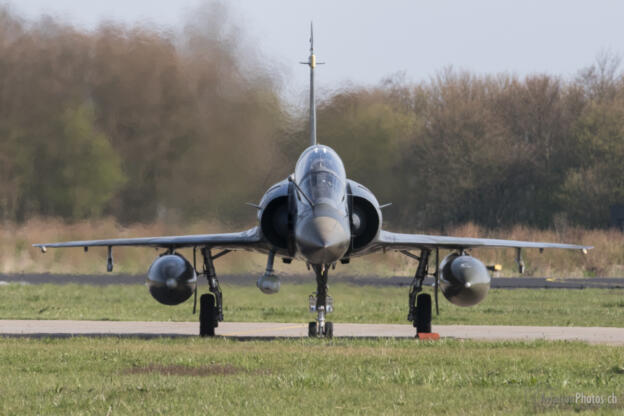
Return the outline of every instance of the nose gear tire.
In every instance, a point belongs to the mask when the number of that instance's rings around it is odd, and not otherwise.
[[[329,339],[333,338],[333,323],[331,322],[326,322],[325,325],[325,332],[324,336]]]

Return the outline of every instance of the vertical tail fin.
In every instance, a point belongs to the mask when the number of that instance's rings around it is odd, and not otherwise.
[[[303,64],[308,65],[310,69],[310,111],[309,119],[310,127],[310,145],[313,146],[317,144],[316,131],[316,105],[315,100],[314,77],[314,68],[320,64],[324,64],[324,62],[316,62],[316,58],[314,54],[313,29],[312,21],[310,27],[310,54],[307,61],[299,63]]]

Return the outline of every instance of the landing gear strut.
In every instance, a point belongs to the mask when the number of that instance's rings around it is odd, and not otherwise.
[[[204,294],[200,297],[200,311],[199,315],[200,327],[200,337],[215,336],[215,329],[218,325],[219,321],[223,321],[222,294],[215,270],[213,260],[230,251],[221,252],[213,257],[209,248],[202,248],[201,253],[203,257],[203,270],[201,274],[205,276],[208,281],[210,293]]]
[[[407,251],[402,251],[402,254],[418,260],[418,267],[410,286],[409,298],[408,303],[409,310],[407,319],[412,322],[416,330],[416,338],[435,338],[428,335],[432,335],[431,330],[432,303],[430,294],[421,293],[424,279],[428,276],[429,257],[431,253],[431,249],[423,248],[419,257]],[[435,281],[436,307],[437,309],[438,273],[438,265],[436,264]],[[438,254],[436,250],[436,262],[438,261]]]
[[[333,323],[325,320],[327,314],[333,311],[333,298],[327,294],[328,289],[327,285],[328,273],[330,265],[311,265],[316,275],[317,287],[316,293],[310,296],[310,312],[317,312],[317,317],[316,321],[310,322],[308,328],[308,333],[309,337],[318,337],[333,338]]]

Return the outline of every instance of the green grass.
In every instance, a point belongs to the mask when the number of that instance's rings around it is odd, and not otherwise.
[[[583,290],[523,289],[505,290],[492,290],[484,302],[474,307],[462,308],[452,305],[441,296],[439,317],[434,315],[434,324],[443,324],[577,326],[600,326],[621,327],[624,320],[624,290],[587,289]],[[140,285],[114,286],[64,285],[11,285],[0,286],[0,319],[55,319],[192,321],[198,318],[192,315],[192,299],[181,305],[173,307],[161,305],[151,298],[146,287]],[[251,281],[249,286],[223,285],[225,321],[253,321],[306,322],[314,316],[307,311],[307,297],[314,289],[314,285],[285,284],[277,295],[263,295]],[[360,286],[336,284],[329,287],[334,299],[335,311],[330,317],[332,321],[360,323],[406,323],[408,288]]]
[[[624,413],[624,348],[569,342],[483,342],[452,340],[419,343],[411,339],[302,339],[259,341],[240,341],[229,339],[171,338],[76,338],[60,339],[38,338],[0,338],[0,414],[133,414],[301,414],[305,412],[348,414],[572,414],[593,410],[605,414]],[[9,319],[193,320],[190,301],[174,308],[154,302],[144,286],[28,285],[0,285],[0,318]],[[458,308],[442,300],[441,314],[434,323],[621,326],[624,316],[623,290],[519,290],[493,290],[483,303],[473,308]],[[305,322],[313,316],[307,312],[307,297],[314,285],[283,285],[279,295],[262,295],[251,282],[250,286],[223,285],[227,321],[262,321]],[[405,323],[407,288],[357,286],[337,283],[329,288],[335,299],[336,312],[330,317],[335,321]],[[618,403],[593,405],[577,402],[577,394],[607,399],[614,393]]]
[[[369,340],[334,340],[304,339],[269,341],[244,341],[193,338],[171,339],[96,338],[44,339],[0,339],[0,414],[124,414],[140,415],[171,414],[318,414],[499,414],[571,414],[586,410],[598,410],[602,413],[621,414],[624,410],[624,352],[621,348],[562,342],[503,342],[492,343],[446,340],[433,343],[391,339]],[[577,394],[608,397],[615,392],[618,404],[587,405],[574,402]]]

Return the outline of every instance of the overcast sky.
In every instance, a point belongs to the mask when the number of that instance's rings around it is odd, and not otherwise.
[[[315,48],[318,59],[328,62],[318,73],[318,82],[326,89],[333,89],[345,82],[357,84],[375,84],[388,75],[403,71],[408,80],[416,81],[429,78],[437,71],[448,66],[483,73],[509,72],[521,75],[538,72],[572,76],[581,68],[592,64],[599,53],[606,51],[620,55],[624,52],[624,1],[612,0],[577,1],[547,0],[402,1],[398,0],[373,1],[353,0],[230,0],[232,18],[244,31],[248,39],[257,43],[257,53],[267,59],[267,65],[279,68],[285,77],[285,93],[291,97],[304,97],[307,86],[307,71],[297,62],[307,57],[309,22],[313,19],[315,28]],[[92,28],[103,19],[121,20],[129,23],[138,21],[180,28],[189,14],[201,4],[202,0],[116,0],[96,1],[74,0],[20,0],[8,2],[16,12],[29,18],[36,18],[43,14],[60,16],[76,25]]]

